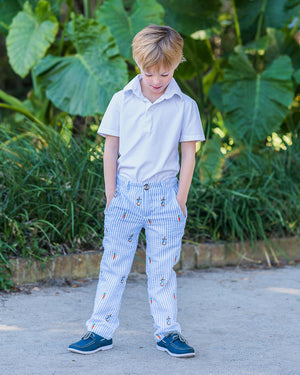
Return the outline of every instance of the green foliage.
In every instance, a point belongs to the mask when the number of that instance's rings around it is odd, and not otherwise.
[[[6,125],[0,126],[0,183],[1,187],[0,196],[1,207],[0,214],[0,284],[6,285],[9,280],[9,260],[11,256],[33,257],[39,259],[58,254],[68,254],[75,250],[95,249],[100,246],[103,230],[103,213],[105,202],[102,153],[103,143],[92,143],[87,140],[78,143],[64,132],[28,123],[17,133]],[[276,151],[271,147],[262,155],[249,154],[248,150],[242,151],[239,156],[233,154],[222,161],[223,172],[218,176],[208,176],[203,182],[198,178],[199,162],[196,168],[188,203],[188,221],[184,240],[197,242],[206,241],[220,241],[251,240],[254,244],[257,239],[269,239],[275,236],[297,235],[300,225],[300,177],[298,170],[300,163],[300,149],[297,143],[282,151]],[[218,137],[206,145],[210,151],[210,163],[217,162],[212,159],[218,155]]]
[[[13,0],[9,1],[5,0],[0,0],[0,32],[7,32],[8,28],[11,23],[13,18],[21,9],[21,7],[18,0]]]
[[[106,1],[96,9],[95,16],[98,22],[108,26],[116,40],[120,50],[121,55],[128,60],[132,60],[131,53],[131,45],[134,35],[149,24],[151,23],[156,24],[163,24],[164,8],[154,0],[136,0],[133,5],[131,13],[127,12],[126,11],[123,6],[122,0],[109,0],[111,1]]]
[[[91,115],[104,112],[112,95],[126,83],[127,79],[127,70],[126,65],[122,58],[118,56],[119,51],[107,27],[99,25],[96,21],[87,19],[81,15],[77,16],[74,15],[67,28],[67,35],[73,43],[77,53],[69,56],[61,57],[56,57],[49,55],[38,63],[34,69],[34,73],[39,83],[45,88],[47,97],[59,108],[71,114],[75,114],[83,116]]]
[[[266,64],[270,64],[273,60],[277,58],[281,55],[286,55],[291,58],[292,64],[294,69],[300,69],[300,62],[299,43],[297,43],[293,35],[289,33],[274,29],[269,28],[265,31],[267,35],[265,37],[268,41],[268,46],[266,50],[265,49],[265,54]]]
[[[199,71],[204,71],[213,65],[214,59],[213,54],[210,43],[206,40],[195,39],[190,37],[186,37],[184,43],[184,49],[183,53],[186,61],[178,67],[177,76],[182,79],[191,79],[195,77]]]
[[[0,290],[10,286],[9,277],[9,260],[11,256],[32,257],[39,259],[56,254],[66,254],[76,249],[94,249],[99,247],[103,229],[103,212],[105,204],[103,173],[101,158],[102,146],[93,144],[88,141],[77,144],[74,139],[67,137],[65,132],[59,133],[51,128],[39,127],[27,123],[25,128],[17,134],[4,125],[0,126],[0,203]]]
[[[128,79],[127,66],[124,59],[131,60],[130,48],[133,35],[141,28],[150,23],[161,23],[164,12],[162,6],[154,0],[141,1],[137,0],[132,5],[131,13],[126,12],[121,1],[105,1],[103,5],[97,8],[94,19],[75,14],[72,1],[67,2],[69,8],[64,23],[60,25],[62,33],[58,34],[58,23],[53,13],[61,5],[61,0],[48,1],[44,0],[26,2],[22,11],[20,7],[20,2],[12,1],[11,6],[1,5],[6,14],[2,17],[8,22],[12,19],[6,43],[11,66],[17,74],[24,78],[31,70],[35,96],[45,103],[45,95],[55,107],[55,111],[60,110],[75,115],[86,116],[90,115],[103,114],[113,94],[124,86]],[[32,120],[37,117],[40,121],[48,123],[53,122],[53,108],[50,104],[38,114],[34,113],[27,117]],[[11,110],[15,108],[5,106]],[[121,50],[123,58],[119,55]]]
[[[6,108],[22,114],[31,120],[35,122],[40,125],[42,125],[41,121],[32,114],[28,109],[25,104],[20,101],[16,98],[12,96],[7,94],[1,90],[0,91],[0,99],[4,100],[7,104],[4,104],[0,103],[0,107]]]
[[[300,69],[296,71],[295,70],[294,77],[294,78],[297,84],[300,84]]]
[[[222,86],[223,92],[223,107],[226,114],[226,120],[225,125],[234,140],[251,145],[256,144],[262,141],[273,132],[278,130],[282,122],[288,113],[294,96],[293,85],[291,79],[293,71],[290,60],[287,56],[282,56],[275,60],[270,67],[260,74],[255,72],[246,55],[242,53],[236,53],[231,56],[228,67],[225,71],[224,81]]]
[[[7,39],[7,49],[10,63],[15,72],[22,77],[25,77],[33,66],[44,56],[47,50],[55,38],[58,28],[58,23],[54,15],[50,9],[50,4],[46,1],[40,0],[36,7],[35,12],[33,12],[30,5],[27,1],[24,6],[24,10],[19,12],[12,22]]]
[[[79,144],[73,139],[65,136],[64,132],[59,133],[51,128],[38,127],[28,123],[25,131],[18,135],[14,132],[7,130],[7,126],[1,126],[0,131],[1,146],[0,158],[1,210],[0,220],[1,236],[1,251],[4,256],[12,253],[21,256],[33,256],[39,258],[46,255],[69,252],[71,248],[92,247],[99,246],[99,237],[102,232],[102,212],[105,202],[102,163],[98,161],[101,157],[102,147],[86,141]]]
[[[21,11],[22,11],[25,3],[26,3],[34,9],[35,9],[40,0],[0,0],[0,32],[2,32],[6,35],[12,22],[14,17]],[[50,4],[54,14],[58,17],[60,13],[60,6],[63,0],[48,0],[49,5]]]
[[[183,0],[179,1],[175,0],[159,0],[165,9],[165,22],[169,25],[185,35],[190,35],[199,30],[206,30],[214,27],[219,28],[218,17],[218,12],[221,6],[221,0],[212,0],[208,1],[204,0]]]
[[[68,11],[61,26],[61,33],[57,34],[57,21],[52,12],[59,10],[60,1],[33,0],[24,4],[24,10],[18,9],[24,2],[13,2],[9,5],[2,4],[5,13],[3,17],[9,21],[16,11],[10,28],[7,43],[11,64],[15,71],[24,77],[31,69],[35,93],[43,102],[44,94],[55,107],[55,112],[50,104],[38,119],[42,121],[53,122],[52,115],[59,110],[82,116],[102,114],[114,92],[122,88],[127,79],[125,60],[132,63],[130,48],[133,35],[149,23],[162,23],[164,14],[166,22],[183,33],[185,40],[184,53],[188,61],[180,66],[176,75],[183,89],[196,100],[203,115],[212,102],[219,105],[219,110],[225,110],[226,119],[225,126],[229,134],[237,140],[236,130],[243,123],[242,133],[252,134],[252,130],[259,118],[264,124],[269,123],[270,111],[260,112],[265,100],[268,97],[271,112],[275,108],[276,115],[274,128],[278,129],[285,117],[293,93],[291,65],[287,62],[287,74],[276,82],[272,77],[267,77],[281,61],[282,55],[288,55],[292,61],[293,69],[299,69],[300,63],[299,47],[293,37],[297,29],[297,23],[292,16],[296,15],[300,6],[298,1],[277,1],[273,4],[266,0],[244,1],[232,2],[233,18],[227,1],[222,14],[222,2],[218,0],[207,2],[203,0],[170,1],[140,0],[131,1],[109,0],[98,2],[93,19],[74,14],[73,1],[68,1]],[[224,42],[234,26],[237,36],[237,40],[232,39],[223,56],[216,58],[218,54],[212,38],[216,33]],[[274,84],[278,86],[286,79],[282,108],[271,103]],[[241,95],[236,85],[242,86],[244,103],[231,110],[231,94]],[[255,33],[246,38],[249,43],[241,47],[237,54],[236,43],[240,44],[240,31],[254,29]],[[217,91],[219,98],[212,97],[215,90],[212,85],[223,81],[223,92]],[[49,29],[44,36],[38,29],[45,24]],[[249,94],[253,97],[254,105],[245,103]],[[246,70],[240,83],[237,71]],[[85,1],[85,14],[90,15],[88,1]],[[207,121],[211,121],[216,107],[210,111]],[[247,110],[247,117],[242,120],[240,112]],[[24,53],[29,55],[26,59],[18,58]],[[266,130],[268,136],[272,130],[270,125]],[[271,68],[269,67],[277,58],[278,62]],[[133,73],[129,64],[129,77]],[[53,41],[55,35],[60,35]],[[48,52],[47,56],[41,59]]]
[[[222,175],[224,164],[226,160],[220,149],[221,140],[219,135],[215,134],[212,138],[206,141],[204,145],[202,150],[203,156],[201,160],[201,165],[199,169],[199,173],[201,181],[205,183],[211,181],[218,180]]]
[[[265,151],[265,155],[254,155],[245,150],[238,157],[234,156],[226,159],[225,173],[217,180],[210,179],[203,184],[195,174],[189,197],[189,218],[187,222],[186,235],[188,239],[196,242],[225,240],[226,242],[235,241],[238,237],[240,241],[250,240],[253,244],[259,239],[269,240],[273,237],[299,235],[300,218],[299,214],[300,196],[300,177],[298,171],[300,160],[299,145],[292,145],[287,150],[278,152],[271,148]]]
[[[76,0],[0,0],[0,30],[6,43],[9,61],[4,59],[1,65],[23,77],[23,99],[2,83],[11,80],[0,75],[0,106],[5,120],[0,132],[0,182],[1,188],[0,231],[0,288],[8,284],[9,256],[14,255],[42,257],[58,253],[69,253],[75,248],[96,248],[102,233],[102,211],[105,202],[102,172],[101,145],[89,144],[96,139],[95,131],[111,97],[136,73],[130,50],[133,35],[149,23],[167,24],[180,31],[185,41],[184,54],[187,61],[181,64],[174,74],[183,91],[195,99],[199,107],[207,141],[197,153],[197,164],[189,198],[189,216],[186,239],[196,241],[224,241],[268,239],[272,236],[299,235],[299,176],[300,160],[299,141],[300,119],[300,0],[212,0],[208,2],[204,0],[98,0],[94,14],[91,0],[84,0],[83,15],[80,11],[82,4]],[[32,125],[25,117],[37,125]]]
[[[236,1],[237,11],[242,34],[245,41],[249,39],[249,36],[253,38],[256,33],[256,37],[260,36],[258,32],[262,27],[267,28],[277,28],[279,29],[284,27],[296,17],[300,11],[300,0],[293,1],[289,0],[247,0]]]

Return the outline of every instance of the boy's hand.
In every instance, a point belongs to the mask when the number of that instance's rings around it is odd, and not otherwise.
[[[106,208],[107,210],[110,205],[115,193],[116,189],[114,189],[116,188],[112,189],[106,192]]]
[[[177,194],[177,200],[182,212],[184,216],[186,215],[185,208],[186,202],[183,198],[182,200]]]
[[[113,196],[112,194],[111,196],[107,197],[106,200],[106,209],[108,209],[112,200]]]

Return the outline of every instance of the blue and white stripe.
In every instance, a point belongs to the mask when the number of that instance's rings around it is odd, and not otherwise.
[[[104,252],[101,263],[99,279],[96,294],[93,314],[87,322],[87,330],[92,331],[108,339],[112,338],[115,331],[119,325],[118,315],[127,278],[131,268],[141,229],[145,228],[147,244],[146,255],[146,271],[148,278],[148,296],[155,329],[155,337],[158,342],[168,333],[173,331],[182,332],[177,320],[177,291],[176,274],[173,268],[180,258],[181,243],[187,216],[183,214],[176,198],[178,183],[176,178],[158,183],[135,183],[118,176],[117,181],[117,191],[108,208],[105,212],[105,223],[103,244]]]

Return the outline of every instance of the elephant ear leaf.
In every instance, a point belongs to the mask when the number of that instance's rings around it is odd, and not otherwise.
[[[180,32],[185,35],[190,35],[195,32],[219,27],[218,14],[223,2],[219,0],[179,0],[158,0],[164,6],[166,13],[164,18],[166,23]]]
[[[300,69],[296,71],[295,70],[294,77],[294,78],[297,84],[300,84]]]
[[[270,1],[262,0],[240,0],[236,2],[236,6],[240,27],[244,42],[254,39],[254,35],[256,34],[260,17],[263,16],[263,23],[265,28],[269,28],[282,29],[296,17],[300,10],[300,4],[299,0],[274,0]]]
[[[226,160],[224,156],[221,151],[221,141],[220,137],[215,133],[212,138],[207,140],[204,145],[202,154],[200,170],[200,178],[203,183],[209,182],[213,180],[218,180],[222,175],[222,171]]]
[[[9,60],[12,67],[15,72],[22,77],[25,77],[37,62],[45,55],[47,50],[54,40],[58,29],[58,23],[54,15],[51,10],[50,5],[47,1],[40,0],[37,5],[34,12],[32,9],[28,1],[24,5],[24,9],[17,14],[14,18],[9,31],[7,39],[7,48]]]
[[[246,144],[251,145],[261,142],[269,135],[273,132],[278,130],[282,122],[287,114],[294,95],[291,77],[293,73],[291,61],[288,56],[281,56],[272,63],[263,73],[257,73],[244,53],[240,52],[232,55],[228,69],[225,70],[225,77],[222,85],[224,112],[226,112],[226,118],[225,125],[230,134],[234,139]]]
[[[96,19],[102,24],[107,26],[116,40],[122,56],[129,60],[131,59],[131,43],[134,35],[142,29],[150,24],[163,24],[164,9],[156,0],[136,0],[133,6],[131,14],[128,13],[124,8],[122,0],[106,0],[101,6],[97,7],[95,14]]]
[[[56,57],[49,55],[40,61],[34,69],[34,73],[38,81],[46,90],[46,95],[54,104],[58,108],[71,114],[76,115],[84,116],[104,113],[109,101],[114,93],[122,88],[127,81],[127,69],[125,61],[119,55],[119,50],[114,39],[106,26],[100,25],[94,20],[79,16],[73,15],[72,19],[68,25],[67,30],[67,34],[76,49],[76,54],[63,57]]]

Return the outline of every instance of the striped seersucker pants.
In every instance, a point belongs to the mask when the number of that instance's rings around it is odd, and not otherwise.
[[[118,315],[127,278],[131,268],[137,245],[140,231],[144,227],[147,241],[146,258],[146,271],[148,279],[148,295],[150,307],[155,329],[155,337],[158,342],[168,333],[175,331],[182,332],[177,320],[177,291],[176,274],[173,268],[180,258],[181,243],[186,220],[176,198],[178,186],[177,178],[158,183],[152,183],[144,184],[132,182],[118,176],[117,181],[117,190],[108,208],[105,212],[105,223],[103,243],[104,249],[92,316],[86,323],[88,331],[92,331],[108,339],[112,337],[119,324]]]

